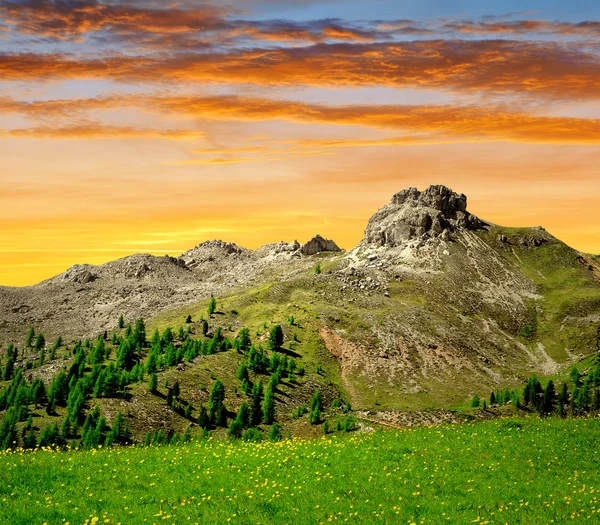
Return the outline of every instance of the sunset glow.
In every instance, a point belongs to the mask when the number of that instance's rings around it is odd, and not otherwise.
[[[133,253],[178,254],[205,240],[219,238],[251,248],[281,240],[302,242],[318,233],[349,249],[360,240],[368,218],[403,187],[443,184],[469,196],[469,210],[488,221],[509,226],[544,226],[549,232],[581,251],[600,254],[600,4],[580,2],[474,2],[447,3],[368,0],[312,2],[307,0],[206,2],[194,1],[0,0],[0,153],[3,163],[0,185],[0,285],[30,285],[59,273],[75,263],[101,263]]]

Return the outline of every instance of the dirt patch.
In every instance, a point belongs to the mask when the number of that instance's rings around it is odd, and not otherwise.
[[[359,347],[341,337],[328,327],[323,327],[319,329],[319,334],[323,340],[328,351],[340,361],[340,367],[341,375],[344,387],[351,397],[351,404],[358,404],[360,400],[360,396],[350,377],[350,372],[353,367],[361,362],[360,356],[361,352]]]

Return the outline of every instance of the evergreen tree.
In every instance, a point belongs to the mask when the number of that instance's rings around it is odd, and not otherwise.
[[[554,408],[555,392],[554,382],[551,379],[548,383],[544,392],[543,402],[541,403],[541,407],[540,414],[551,414]]]
[[[155,393],[157,391],[158,381],[157,376],[155,372],[154,372],[150,374],[149,379],[148,389],[151,393]]]
[[[265,393],[263,404],[263,420],[265,424],[272,424],[274,420],[275,416],[275,400],[273,390],[271,387],[268,387]]]
[[[248,406],[246,402],[243,402],[240,407],[236,416],[236,419],[243,429],[250,427],[250,411]]]
[[[281,441],[281,437],[282,438],[280,425],[276,422],[275,422],[271,428],[269,435],[269,437],[270,441],[275,442]]]
[[[201,320],[202,324],[202,334],[205,336],[207,336],[209,327],[208,322],[204,319]]]
[[[26,348],[30,348],[32,344],[34,336],[35,336],[35,331],[33,327],[31,327],[27,334],[25,342],[25,346]]]
[[[177,381],[173,384],[172,391],[173,391],[173,395],[175,398],[179,398],[180,394],[180,386],[178,381]]]
[[[146,346],[146,329],[144,321],[140,317],[136,322],[135,328],[132,335],[132,343],[134,347],[142,348]]]
[[[492,405],[496,404],[496,397],[494,392],[491,392],[490,397],[490,405]]]
[[[35,405],[36,407],[42,404],[46,396],[46,392],[45,385],[42,379],[36,378],[33,382],[31,386],[31,400]]]
[[[591,401],[591,395],[589,387],[586,382],[580,390],[579,395],[577,399],[577,408],[582,411],[586,411],[589,410]]]
[[[283,344],[284,340],[284,336],[283,331],[280,325],[275,325],[271,330],[269,336],[268,346],[271,351],[274,351],[280,348]]]
[[[319,389],[317,389],[311,401],[309,416],[309,420],[310,424],[314,425],[319,424],[323,405],[322,397],[321,393]]]
[[[222,382],[217,379],[214,384],[209,396],[209,416],[211,421],[216,424],[222,423],[223,417],[221,413],[223,410],[223,405],[225,398],[225,388]]]
[[[243,431],[243,427],[237,418],[233,420],[232,420],[228,429],[228,436],[233,437],[231,438],[239,439],[242,435]]]
[[[54,378],[52,382],[48,393],[48,397],[54,401],[58,406],[66,406],[67,400],[69,393],[69,381],[67,375],[64,371],[60,371],[58,375]]]
[[[102,364],[106,358],[105,351],[105,346],[103,338],[99,337],[93,350],[90,356],[90,364]]]
[[[154,346],[150,351],[146,359],[146,373],[151,374],[158,372],[158,355]]]
[[[217,302],[214,296],[211,296],[208,307],[207,311],[209,316],[212,316],[216,310]]]
[[[259,381],[253,385],[251,396],[252,394],[251,411],[251,419],[252,425],[257,425],[261,423],[262,417],[263,386],[261,381]]]
[[[192,316],[190,315],[188,315],[185,321],[187,325],[188,324],[190,324],[194,321],[192,321]]]
[[[123,340],[119,346],[117,354],[117,367],[123,370],[129,370],[133,367],[135,358],[135,349],[131,344],[129,340]]]
[[[41,332],[36,338],[34,345],[34,350],[39,352],[40,351],[45,348],[45,338],[44,336]]]
[[[250,348],[251,344],[250,333],[248,328],[242,328],[235,339],[238,343],[237,347],[243,354]]]
[[[600,411],[600,389],[596,388],[594,391],[592,399],[592,409],[595,411]]]
[[[124,319],[122,313],[119,317],[118,322],[118,327],[119,329],[123,329],[125,325]]]
[[[580,377],[580,373],[577,367],[573,367],[570,372],[570,379],[574,386],[579,386]]]
[[[239,367],[237,373],[237,378],[241,381],[248,380],[249,378],[248,372],[248,368],[245,362],[242,362]]]
[[[210,418],[208,413],[204,405],[201,405],[200,407],[198,419],[198,424],[200,428],[206,429],[209,427],[210,423]]]

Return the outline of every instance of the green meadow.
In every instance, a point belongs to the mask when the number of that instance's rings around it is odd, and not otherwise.
[[[523,419],[499,419],[480,422],[389,431],[338,433],[317,439],[251,442],[211,439],[170,446],[101,448],[87,451],[67,450],[6,451],[0,455],[0,523],[21,524],[84,524],[101,523],[146,524],[173,523],[305,524],[326,523],[520,523],[529,524],[598,522],[600,518],[600,418],[565,419],[535,417]]]

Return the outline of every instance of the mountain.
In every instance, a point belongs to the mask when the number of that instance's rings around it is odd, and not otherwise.
[[[209,336],[219,329],[230,339],[247,326],[253,343],[266,346],[272,326],[282,325],[285,341],[283,350],[307,372],[294,383],[283,382],[277,402],[277,416],[293,430],[297,422],[289,416],[320,387],[327,403],[340,396],[358,410],[375,410],[379,419],[388,417],[386,410],[413,408],[445,409],[463,404],[474,394],[520,385],[533,373],[552,376],[600,350],[600,259],[571,249],[542,228],[508,228],[489,223],[467,212],[467,198],[443,186],[432,186],[420,192],[414,187],[399,192],[368,221],[363,240],[347,253],[319,235],[304,244],[279,242],[252,251],[224,241],[206,241],[176,258],[135,255],[99,266],[80,265],[30,288],[0,288],[1,341],[21,344],[31,325],[49,341],[61,334],[66,344],[115,330],[120,313],[130,323],[143,316],[149,332],[184,326],[188,314],[192,336],[202,338],[201,318],[208,320]],[[194,409],[208,398],[208,387],[216,376],[226,384],[232,410],[237,410],[242,399],[235,374],[241,357],[232,351],[201,357],[161,372],[159,380],[179,381]],[[132,385],[129,401],[102,400],[103,409],[110,415],[119,407],[127,412],[131,427],[140,432],[156,425],[183,428],[186,419],[166,411],[144,387]],[[208,298],[215,295],[218,311],[207,317]],[[44,376],[45,364],[28,372],[30,376]],[[22,362],[32,359],[25,351]]]

